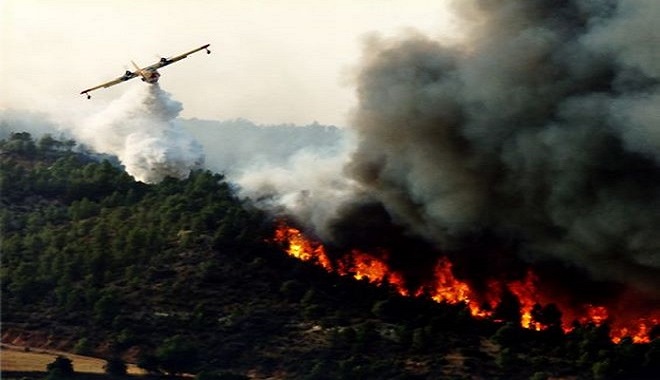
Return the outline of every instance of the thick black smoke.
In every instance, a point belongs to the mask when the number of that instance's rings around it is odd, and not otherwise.
[[[594,279],[621,282],[656,297],[660,295],[660,29],[655,24],[660,17],[660,1],[512,1],[458,1],[458,10],[472,26],[461,46],[448,46],[421,35],[392,40],[374,38],[369,42],[358,78],[359,107],[355,112],[353,125],[357,135],[357,146],[344,170],[360,186],[359,199],[345,204],[328,229],[336,239],[343,240],[343,230],[362,228],[354,212],[368,202],[382,204],[388,221],[405,227],[409,233],[432,242],[440,250],[483,263],[559,262],[588,272]]]
[[[456,9],[469,31],[459,44],[448,45],[420,34],[394,39],[373,38],[368,41],[360,71],[356,74],[359,105],[351,122],[356,138],[341,166],[324,166],[323,182],[299,181],[294,171],[288,173],[284,187],[260,173],[263,185],[248,187],[248,194],[259,195],[257,188],[270,190],[285,206],[325,240],[339,247],[388,247],[392,253],[389,260],[412,274],[433,262],[420,256],[420,249],[426,255],[451,255],[458,275],[475,283],[494,276],[522,277],[529,264],[538,268],[537,273],[551,281],[573,274],[573,285],[609,292],[619,290],[645,293],[648,299],[660,299],[660,63],[660,2],[652,0],[633,1],[599,0],[506,0],[498,1],[456,1]],[[296,169],[303,172],[315,166],[313,162]],[[575,277],[589,274],[591,283]],[[336,198],[329,188],[337,188]]]

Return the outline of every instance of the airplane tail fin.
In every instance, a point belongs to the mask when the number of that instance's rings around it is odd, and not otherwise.
[[[136,73],[142,77],[142,81],[147,81],[147,77],[144,73],[142,69],[133,61],[131,61],[131,62],[135,68],[136,69]]]

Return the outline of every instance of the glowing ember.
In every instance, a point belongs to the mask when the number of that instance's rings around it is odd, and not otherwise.
[[[538,277],[529,270],[524,279],[505,283],[491,281],[485,294],[476,295],[467,283],[456,278],[453,273],[451,261],[442,257],[435,267],[433,281],[413,291],[415,296],[427,295],[437,302],[445,302],[451,304],[465,303],[473,316],[480,318],[492,317],[492,310],[499,302],[503,288],[509,290],[520,302],[521,326],[539,331],[548,327],[533,318],[533,309],[546,302],[538,288]],[[282,245],[288,254],[303,261],[308,261],[321,266],[328,271],[344,275],[350,275],[359,280],[365,279],[377,285],[387,284],[400,294],[406,296],[410,295],[402,275],[392,270],[387,263],[387,252],[379,251],[372,254],[357,250],[353,250],[334,263],[329,258],[322,244],[306,238],[300,230],[280,223],[275,233],[274,241]],[[562,315],[562,327],[565,332],[571,331],[573,321],[576,320],[583,324],[592,323],[598,326],[604,323],[610,323],[612,341],[618,343],[625,337],[630,337],[634,343],[646,343],[650,342],[648,334],[652,326],[660,324],[660,317],[613,320],[607,308],[600,305],[586,305],[581,312],[566,308],[571,313]],[[483,300],[487,301],[484,308]]]
[[[618,338],[626,336],[631,336],[634,343],[649,343],[650,341],[649,333],[650,327],[656,325],[660,324],[660,319],[654,318],[650,319],[640,319],[636,325],[637,330],[630,333],[622,328],[622,329],[616,332],[621,334]]]
[[[611,335],[613,342],[618,343],[625,337],[630,337],[634,343],[650,343],[649,333],[652,326],[660,324],[660,318],[639,318],[633,323],[629,323],[624,326],[617,321],[614,321],[611,330]]]
[[[597,325],[600,325],[608,319],[608,312],[606,308],[602,306],[587,305],[587,315],[581,319],[581,323],[591,322]]]

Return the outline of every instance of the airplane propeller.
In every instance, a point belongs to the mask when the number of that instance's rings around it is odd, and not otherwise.
[[[142,68],[133,62],[136,71],[131,71],[124,66],[126,70],[124,74],[118,78],[110,81],[82,91],[81,94],[85,94],[89,100],[91,97],[90,92],[102,88],[110,87],[137,77],[141,77],[142,81],[148,82],[149,84],[153,84],[157,82],[160,75],[157,71],[158,68],[171,64],[185,58],[189,55],[204,49],[209,55],[211,52],[209,48],[210,44],[207,44],[198,48],[182,54],[172,57],[163,57],[158,54],[159,61],[156,63]]]

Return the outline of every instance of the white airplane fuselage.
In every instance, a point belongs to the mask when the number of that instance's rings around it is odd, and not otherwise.
[[[136,72],[141,76],[142,81],[148,83],[153,84],[158,82],[160,75],[157,70],[156,68],[140,68],[136,63],[132,61],[133,66],[136,68]]]
[[[142,77],[142,81],[146,82],[147,83],[153,84],[158,82],[160,75],[157,70],[142,70],[141,69],[140,74]]]
[[[151,65],[142,68],[132,61],[135,71],[131,71],[127,70],[123,75],[118,78],[84,90],[80,94],[85,94],[89,100],[91,97],[89,93],[98,89],[110,87],[127,81],[137,77],[141,77],[142,81],[151,84],[157,83],[160,77],[160,73],[156,70],[158,69],[179,61],[187,57],[192,54],[205,49],[208,55],[212,52],[209,49],[210,44],[207,44],[200,47],[174,57],[168,58],[163,57],[157,62]]]

